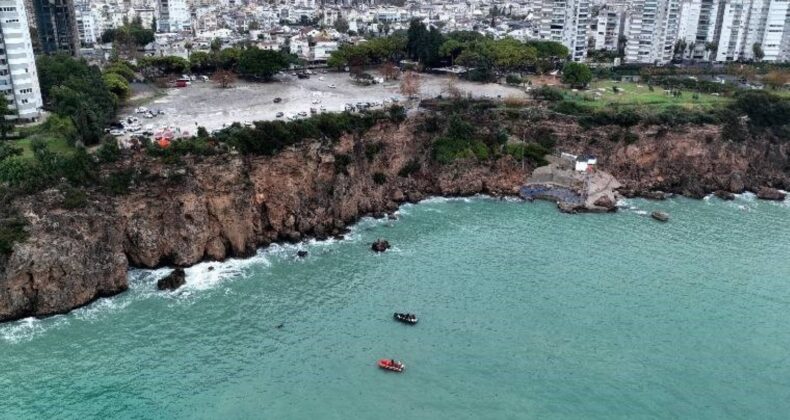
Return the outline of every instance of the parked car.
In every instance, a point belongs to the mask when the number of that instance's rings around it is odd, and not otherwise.
[[[308,116],[308,113],[304,111],[301,112],[300,111],[298,115],[304,117]]]
[[[277,97],[275,98],[274,99],[274,103],[278,103],[282,102],[282,98],[278,97]]]
[[[276,118],[282,118],[284,115],[284,113],[282,112],[277,112],[276,114]]]
[[[336,88],[337,86],[334,84],[329,84],[328,87],[332,89]]]

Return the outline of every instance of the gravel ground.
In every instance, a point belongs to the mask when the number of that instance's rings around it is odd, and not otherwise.
[[[166,90],[166,95],[140,105],[152,109],[162,109],[166,114],[149,119],[140,118],[142,127],[155,130],[164,127],[178,128],[182,131],[194,132],[197,126],[203,126],[210,130],[219,129],[234,122],[250,122],[260,120],[274,120],[278,112],[283,112],[285,117],[323,106],[327,112],[343,111],[346,103],[383,101],[395,97],[403,103],[404,99],[399,90],[399,81],[364,87],[353,84],[346,73],[328,73],[301,80],[291,76],[284,76],[278,81],[270,83],[252,83],[238,81],[234,87],[225,89],[218,88],[213,83],[197,81],[187,88],[172,88]],[[459,90],[475,97],[501,98],[510,97],[527,97],[520,89],[494,84],[478,84],[459,80],[456,85]],[[422,75],[421,98],[435,97],[447,89],[447,78],[442,76]],[[122,111],[121,116],[133,115],[134,109],[128,108]],[[273,103],[275,97],[283,98],[281,103]],[[337,88],[330,88],[333,83]]]

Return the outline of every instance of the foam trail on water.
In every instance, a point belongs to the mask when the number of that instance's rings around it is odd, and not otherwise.
[[[54,317],[45,319],[39,319],[32,317],[26,318],[6,324],[0,325],[0,338],[5,341],[11,344],[15,344],[29,341],[43,334],[52,328],[59,326],[68,324],[67,316],[59,315]]]

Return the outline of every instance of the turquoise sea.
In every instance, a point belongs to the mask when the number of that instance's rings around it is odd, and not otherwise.
[[[628,200],[618,214],[565,215],[546,202],[526,203],[485,198],[435,199],[402,207],[398,221],[363,219],[344,241],[269,247],[252,259],[200,264],[187,270],[187,286],[173,293],[155,292],[155,281],[169,270],[130,272],[131,290],[62,316],[0,325],[0,418],[6,419],[232,419],[559,419],[593,418],[786,419],[790,414],[790,203],[759,202],[749,193],[732,201],[675,199],[663,202]],[[403,360],[407,371],[397,375],[376,368],[376,360],[385,357]],[[394,311],[416,312],[421,322],[412,328],[391,319]],[[379,256],[368,247],[378,237],[389,239],[395,248]],[[652,220],[646,212],[666,209],[673,218],[666,225]],[[302,261],[295,256],[300,248],[311,253]]]

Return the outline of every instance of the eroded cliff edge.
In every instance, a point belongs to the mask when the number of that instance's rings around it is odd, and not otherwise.
[[[91,190],[87,206],[73,210],[62,209],[63,192],[56,188],[17,200],[14,205],[28,222],[28,237],[0,262],[0,321],[61,313],[127,289],[127,267],[186,266],[202,260],[251,255],[258,247],[277,241],[297,241],[305,237],[326,237],[341,233],[343,228],[364,215],[392,211],[403,201],[416,201],[428,195],[515,194],[535,165],[504,155],[481,161],[470,159],[443,166],[432,160],[432,135],[425,133],[420,116],[400,124],[383,122],[361,135],[344,135],[339,142],[308,141],[267,158],[228,154],[206,157],[184,157],[177,166],[140,154],[115,165],[134,174],[135,182],[128,193],[116,196]],[[504,119],[477,121],[494,131],[505,124],[512,137],[528,139],[538,129],[550,127],[557,137],[557,148],[572,153],[597,153],[602,165],[632,191],[661,190],[695,196],[718,190],[740,192],[767,186],[788,189],[788,145],[763,140],[740,144],[722,142],[715,126],[677,127],[658,136],[654,126],[637,129],[639,140],[631,144],[606,141],[607,127],[589,130],[562,119],[538,122]]]

